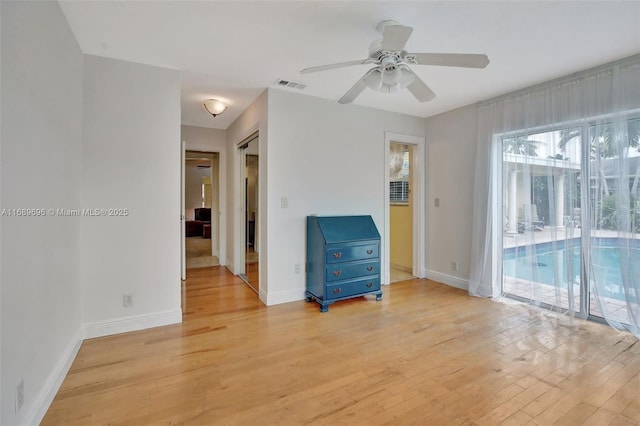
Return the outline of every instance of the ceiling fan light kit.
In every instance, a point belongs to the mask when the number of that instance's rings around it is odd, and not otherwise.
[[[371,64],[375,65],[337,102],[345,104],[351,102],[367,88],[384,93],[392,93],[406,88],[420,102],[426,102],[432,100],[436,95],[408,65],[418,65],[447,66],[470,68],[485,68],[489,63],[488,57],[482,54],[430,53],[409,53],[403,49],[413,31],[412,27],[404,26],[390,20],[386,20],[377,25],[376,29],[383,34],[382,39],[376,40],[369,47],[369,58],[307,68],[299,71],[304,74],[363,64]]]

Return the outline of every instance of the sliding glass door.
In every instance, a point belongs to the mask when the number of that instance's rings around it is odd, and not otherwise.
[[[640,265],[640,118],[623,116],[618,118],[608,117],[566,125],[561,128],[545,129],[502,135],[499,141],[502,148],[502,186],[501,195],[503,210],[502,249],[502,291],[506,295],[544,306],[584,316],[600,317],[624,327],[636,326],[634,318],[640,318],[640,306],[638,301]]]
[[[623,118],[616,120],[604,120],[592,124],[589,128],[591,139],[591,168],[590,172],[591,226],[589,245],[590,266],[589,271],[591,291],[589,301],[590,313],[595,316],[605,318],[610,321],[637,326],[634,322],[638,315],[638,297],[637,292],[640,287],[640,206],[640,118]]]
[[[501,138],[503,180],[502,195],[504,214],[503,239],[503,293],[534,303],[575,312],[582,312],[581,301],[581,214],[582,210],[581,185],[582,154],[580,128],[567,128],[506,135]]]

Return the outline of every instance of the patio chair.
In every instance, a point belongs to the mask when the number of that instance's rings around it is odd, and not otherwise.
[[[577,207],[573,209],[572,220],[572,226],[576,228],[581,228],[581,209]]]
[[[523,204],[521,212],[520,219],[519,228],[521,223],[523,228],[526,230],[541,231],[544,227],[544,221],[539,219],[537,212],[537,206],[534,204]]]

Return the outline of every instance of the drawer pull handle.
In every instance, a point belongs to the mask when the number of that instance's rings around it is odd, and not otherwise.
[[[341,275],[341,270],[334,270],[333,273],[334,277],[335,275],[336,277]]]
[[[367,269],[367,271],[372,271],[373,270],[373,266],[369,266],[365,269]]]
[[[373,253],[373,249],[369,249],[365,252],[369,255],[371,255]]]
[[[334,254],[333,252],[333,257],[337,259],[341,258],[342,254],[341,252],[335,252]]]
[[[374,283],[370,282],[365,285],[369,288],[370,288],[374,285],[372,284]]]
[[[341,288],[334,288],[333,291],[334,294],[339,294],[341,292]]]

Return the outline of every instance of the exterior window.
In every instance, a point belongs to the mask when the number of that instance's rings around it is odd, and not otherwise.
[[[409,145],[401,144],[391,144],[390,163],[390,204],[409,205],[410,184],[410,154]]]
[[[390,181],[390,202],[398,204],[408,204],[409,194],[409,181]]]

